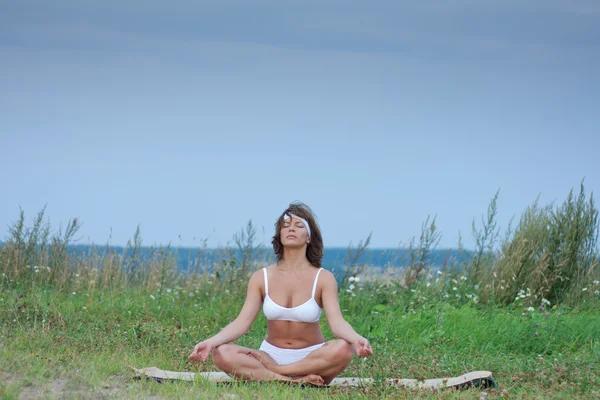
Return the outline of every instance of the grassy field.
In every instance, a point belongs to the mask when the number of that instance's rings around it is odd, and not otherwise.
[[[340,305],[347,320],[372,343],[374,355],[366,360],[354,359],[344,376],[424,379],[450,377],[477,370],[491,371],[499,386],[498,390],[436,391],[411,391],[380,383],[360,388],[305,389],[277,384],[236,384],[226,388],[204,381],[159,384],[151,381],[133,381],[129,366],[140,368],[154,366],[173,371],[209,371],[217,369],[210,361],[201,365],[187,363],[187,358],[196,343],[211,336],[236,317],[243,302],[250,273],[258,267],[254,228],[251,223],[234,238],[238,252],[224,251],[222,260],[210,266],[197,263],[183,274],[170,247],[158,246],[142,254],[142,239],[139,229],[121,254],[108,246],[91,246],[84,255],[68,251],[81,223],[73,218],[63,229],[51,230],[42,210],[28,227],[23,211],[9,230],[8,240],[0,244],[0,398],[145,398],[444,398],[512,398],[569,399],[600,398],[600,214],[592,195],[586,196],[582,183],[579,193],[571,191],[563,204],[543,206],[535,202],[526,209],[514,227],[509,227],[501,239],[495,220],[497,193],[480,223],[473,222],[473,235],[476,245],[472,260],[446,259],[440,271],[432,271],[430,257],[441,237],[434,219],[426,219],[419,236],[410,241],[405,271],[400,275],[396,268],[367,283],[368,267],[358,261],[371,236],[350,251],[344,276],[340,281]],[[265,335],[266,321],[262,313],[238,344],[257,348]],[[327,338],[332,338],[324,316],[320,322]]]
[[[499,386],[499,390],[437,391],[411,391],[381,384],[360,388],[304,389],[273,384],[244,384],[222,387],[203,381],[160,384],[148,381],[134,381],[128,366],[140,367],[157,366],[163,369],[183,371],[215,371],[211,362],[202,365],[190,364],[186,360],[195,343],[215,333],[237,315],[243,299],[243,283],[223,287],[209,278],[157,291],[142,289],[100,289],[75,292],[36,286],[2,285],[0,298],[0,398],[326,398],[482,398],[599,398],[600,391],[600,314],[594,288],[588,289],[590,301],[573,310],[542,303],[534,308],[517,302],[508,308],[457,301],[429,288],[400,291],[393,285],[356,282],[341,289],[341,306],[348,321],[372,342],[375,355],[366,361],[354,359],[344,376],[417,378],[422,379],[459,375],[472,370],[491,370]],[[237,343],[257,348],[265,333],[266,320],[261,314],[248,334]],[[329,339],[331,335],[323,316],[321,324]],[[464,292],[469,285],[464,282],[455,292]]]

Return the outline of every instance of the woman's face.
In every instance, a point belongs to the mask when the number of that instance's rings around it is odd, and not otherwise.
[[[300,247],[308,244],[309,240],[308,232],[307,228],[304,223],[300,220],[296,218],[289,218],[284,221],[281,229],[280,234],[281,241],[284,246],[296,247]]]

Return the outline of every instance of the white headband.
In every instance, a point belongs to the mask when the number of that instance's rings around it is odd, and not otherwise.
[[[310,226],[306,219],[290,213],[289,215],[287,214],[284,215],[284,220],[286,220],[290,219],[290,216],[299,220],[304,224],[308,232],[309,239],[311,237],[311,233]]]

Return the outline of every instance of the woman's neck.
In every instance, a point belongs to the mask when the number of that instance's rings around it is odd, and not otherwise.
[[[306,256],[306,250],[305,246],[300,248],[284,248],[283,259],[277,263],[277,269],[284,272],[293,272],[301,270],[306,268],[311,265]]]

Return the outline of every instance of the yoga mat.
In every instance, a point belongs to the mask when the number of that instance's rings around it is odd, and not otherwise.
[[[353,387],[371,385],[378,382],[384,382],[388,384],[410,389],[433,389],[456,388],[460,389],[476,387],[486,388],[489,387],[497,388],[497,384],[492,377],[492,373],[488,371],[472,371],[459,376],[453,377],[429,379],[421,381],[416,379],[399,379],[391,378],[379,380],[371,378],[347,377],[336,377],[328,386],[348,386]],[[167,371],[154,367],[139,368],[130,367],[136,375],[133,377],[138,379],[145,377],[159,382],[168,381],[194,381],[199,378],[219,383],[227,382],[231,382],[232,378],[225,373],[216,371],[212,372],[203,372],[199,373]]]

